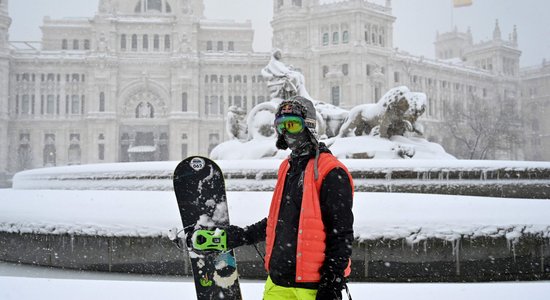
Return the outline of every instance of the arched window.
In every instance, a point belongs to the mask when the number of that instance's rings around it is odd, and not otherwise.
[[[324,33],[323,36],[322,40],[323,46],[327,46],[329,43],[329,33]]]
[[[67,50],[68,48],[68,43],[67,39],[63,39],[62,42],[62,50]]]
[[[337,32],[333,32],[332,39],[332,43],[334,44],[338,44],[339,42],[339,33]]]
[[[132,51],[137,51],[138,43],[137,34],[133,34],[131,40],[131,47]]]
[[[343,32],[342,37],[342,42],[344,43],[348,43],[349,41],[349,33],[347,30]]]
[[[347,64],[343,64],[342,67],[342,72],[344,76],[347,76],[349,73],[349,65]]]

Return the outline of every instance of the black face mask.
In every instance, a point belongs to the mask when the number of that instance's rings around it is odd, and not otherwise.
[[[308,130],[304,129],[302,132],[295,134],[290,134],[286,131],[282,136],[286,144],[291,151],[293,156],[298,156],[302,155],[307,154],[311,151],[313,144],[312,144],[310,135]]]

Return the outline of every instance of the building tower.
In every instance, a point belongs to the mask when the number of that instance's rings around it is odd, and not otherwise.
[[[435,57],[443,60],[456,58],[463,59],[465,51],[471,47],[473,42],[472,35],[469,27],[467,33],[459,32],[455,26],[454,31],[440,34],[439,31],[436,36],[435,47]]]
[[[290,56],[303,54],[305,49],[309,49],[311,45],[308,22],[310,10],[315,6],[319,4],[319,0],[275,0],[273,3],[273,19],[271,23],[273,30],[273,39],[272,43],[273,47],[281,49],[285,54]]]
[[[8,39],[8,32],[11,22],[8,12],[8,0],[0,0],[0,141],[4,141],[0,144],[0,161],[7,162],[8,145],[5,141],[8,141],[8,126],[9,84],[10,54]],[[0,180],[7,173],[6,164],[2,163],[0,166]]]

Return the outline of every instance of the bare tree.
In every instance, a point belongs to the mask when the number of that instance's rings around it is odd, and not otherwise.
[[[514,108],[509,102],[493,101],[488,101],[471,94],[467,103],[456,102],[451,106],[452,110],[448,112],[446,127],[456,142],[457,148],[461,149],[457,155],[464,158],[471,159],[485,159],[494,158],[496,151],[510,151],[512,147],[520,141],[521,137],[518,130],[519,126],[519,118]]]

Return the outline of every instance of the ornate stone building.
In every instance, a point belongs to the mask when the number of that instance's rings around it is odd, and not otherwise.
[[[44,19],[42,41],[38,43],[9,43],[7,33],[11,21],[8,14],[8,0],[0,0],[0,139],[5,142],[0,145],[0,173],[11,173],[23,169],[53,165],[154,160],[178,160],[190,154],[208,154],[211,148],[226,138],[224,120],[228,107],[234,105],[249,110],[258,103],[268,100],[268,90],[259,73],[269,60],[270,53],[257,53],[252,50],[253,31],[251,23],[210,20],[203,18],[203,0],[100,0],[98,12],[93,18]],[[504,40],[497,21],[492,40],[474,43],[470,32],[453,31],[436,35],[436,59],[426,59],[396,49],[393,44],[393,25],[395,21],[390,0],[383,6],[363,0],[349,0],[333,3],[317,0],[274,0],[273,46],[282,49],[284,62],[300,68],[305,75],[307,88],[313,97],[348,109],[360,104],[375,102],[386,90],[402,84],[428,95],[428,109],[423,118],[428,138],[443,145],[451,153],[461,155],[461,144],[446,133],[442,126],[449,118],[449,113],[456,103],[465,106],[474,99],[492,103],[519,116],[526,113],[525,123],[516,126],[525,133],[526,143],[509,143],[492,152],[488,158],[550,160],[550,155],[540,149],[550,149],[550,125],[543,116],[550,102],[550,64],[520,70],[517,29],[512,29],[509,38]]]
[[[225,137],[224,118],[229,106],[234,105],[248,108],[269,98],[266,86],[259,74],[270,55],[252,52],[253,32],[250,22],[217,21],[204,19],[202,0],[100,0],[98,13],[91,19],[44,19],[43,36],[40,48],[31,43],[13,43],[10,51],[6,38],[10,20],[7,14],[7,0],[1,0],[1,64],[0,121],[2,126],[1,171],[13,172],[24,169],[45,166],[90,163],[159,160],[178,160],[192,153],[206,154]]]

